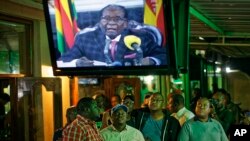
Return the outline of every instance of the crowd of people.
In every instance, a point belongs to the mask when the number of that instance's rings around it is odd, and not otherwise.
[[[68,120],[67,124],[60,131],[61,137],[56,139],[67,141],[122,141],[185,141],[205,141],[209,140],[218,141],[226,141],[230,140],[229,131],[232,125],[236,124],[240,124],[237,113],[239,112],[233,103],[230,99],[229,95],[224,89],[219,89],[213,94],[211,98],[203,97],[199,94],[193,97],[194,109],[189,110],[185,107],[184,98],[181,93],[173,93],[166,98],[167,104],[164,106],[164,98],[159,92],[151,93],[145,96],[145,101],[142,103],[141,108],[134,108],[135,100],[133,95],[127,95],[122,99],[117,95],[110,97],[110,102],[111,107],[107,107],[107,97],[103,94],[98,94],[92,97],[94,98],[86,97],[80,99],[76,107],[70,107],[69,110],[75,109],[77,111],[72,113],[71,118],[76,118],[73,120]],[[70,117],[68,111],[66,117]],[[58,136],[57,132],[55,132],[55,136]]]

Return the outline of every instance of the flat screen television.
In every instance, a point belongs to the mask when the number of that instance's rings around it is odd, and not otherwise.
[[[163,0],[158,2],[141,0],[58,0],[44,0],[43,3],[47,29],[53,71],[55,76],[64,75],[70,76],[89,75],[144,75],[155,74],[164,75],[172,73],[175,67],[174,36],[172,16],[170,0]]]

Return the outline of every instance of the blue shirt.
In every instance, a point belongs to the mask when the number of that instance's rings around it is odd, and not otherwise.
[[[142,133],[145,139],[150,139],[152,141],[161,141],[161,134],[163,123],[163,119],[159,120],[155,120],[150,116],[147,120],[143,129],[142,128]]]
[[[185,122],[179,134],[178,141],[217,141],[228,141],[228,139],[225,133],[223,128],[219,122],[217,120],[213,119],[208,119],[208,121],[206,122],[202,122],[195,117],[195,118],[192,119]]]

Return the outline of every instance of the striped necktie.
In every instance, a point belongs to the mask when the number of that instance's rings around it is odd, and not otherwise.
[[[111,41],[111,54],[113,61],[115,58],[116,45],[117,41],[113,41],[115,40]]]

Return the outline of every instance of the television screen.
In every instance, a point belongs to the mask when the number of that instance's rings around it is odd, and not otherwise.
[[[95,85],[99,84],[99,79],[97,78],[79,78],[78,80],[78,84],[85,85]]]
[[[171,29],[173,26],[171,19],[171,9],[167,1],[135,0],[48,0],[44,0],[43,2],[50,48],[50,52],[54,75],[67,75],[71,76],[78,75],[130,75],[165,74],[169,74],[173,66],[174,57],[172,57],[174,52],[173,39],[173,32]]]

